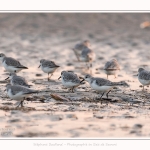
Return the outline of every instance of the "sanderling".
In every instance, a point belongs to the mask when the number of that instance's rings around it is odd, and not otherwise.
[[[108,99],[108,95],[109,93],[115,86],[120,85],[120,84],[116,82],[112,82],[108,80],[103,78],[93,77],[91,75],[87,74],[88,75],[85,75],[84,79],[90,84],[91,88],[103,94],[101,95],[100,99],[101,99],[105,92],[106,93],[107,91],[107,93],[106,95]]]
[[[8,78],[7,78],[4,80],[10,79],[11,86],[12,85],[19,85],[24,86],[30,88],[31,84],[30,86],[25,79],[26,78],[20,77],[22,76],[17,76],[16,73],[10,73]]]
[[[92,62],[95,58],[95,54],[93,50],[89,48],[87,48],[87,47],[83,49],[80,56],[81,61],[86,62]]]
[[[78,60],[79,62],[80,60],[80,58],[79,58],[83,49],[86,48],[90,48],[91,46],[90,42],[87,40],[83,41],[82,43],[76,44],[74,48],[73,49],[74,52]]]
[[[116,79],[116,76],[119,70],[120,70],[120,66],[116,59],[113,59],[107,62],[106,63],[104,67],[104,70],[107,75],[107,79],[108,79],[108,75],[114,75]]]
[[[67,88],[69,88],[73,93],[74,91],[73,92],[74,88],[78,87],[80,85],[84,83],[82,81],[84,80],[80,80],[78,76],[77,75],[77,74],[72,73],[74,72],[67,71],[63,71],[62,70],[61,75],[58,79],[60,79],[60,77],[63,85],[64,86]]]
[[[54,72],[58,67],[61,67],[57,65],[52,61],[46,60],[45,59],[41,59],[40,62],[39,68],[41,68],[43,72],[48,73],[48,81],[50,79]],[[49,75],[49,74],[51,74],[50,78]]]
[[[2,64],[6,70],[6,71],[14,73],[15,72],[16,73],[22,70],[23,69],[29,69],[21,64],[20,63],[19,61],[11,57],[6,57],[5,54],[1,53],[0,56],[0,60],[2,60]]]
[[[35,93],[39,93],[37,92],[39,91],[35,90],[22,86],[18,85],[14,85],[8,84],[6,86],[7,93],[10,99],[20,101],[19,105],[17,106],[18,108],[20,104],[22,108],[23,106],[23,102],[25,99],[26,98],[30,95]]]
[[[82,51],[82,52],[80,56],[80,60],[83,62],[84,62],[88,63],[86,62],[90,63],[90,68],[92,68],[92,62],[93,62],[95,58],[95,54],[93,50],[89,48],[84,48]],[[86,64],[88,68],[89,70],[89,68],[88,64]]]
[[[139,68],[138,71],[138,78],[139,82],[143,85],[143,89],[144,91],[144,86],[149,85],[150,85],[150,71],[148,71],[143,68]]]

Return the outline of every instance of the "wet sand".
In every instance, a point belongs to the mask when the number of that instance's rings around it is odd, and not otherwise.
[[[137,78],[137,71],[140,66],[150,70],[150,64],[149,57],[150,53],[149,49],[150,29],[141,29],[139,24],[150,19],[150,14],[131,13],[125,14],[118,13],[114,14],[104,13],[92,13],[82,14],[78,13],[74,14],[69,13],[31,14],[25,14],[0,14],[0,52],[17,59],[23,64],[29,68],[18,73],[18,75],[25,77],[29,83],[33,85],[32,88],[40,90],[40,94],[34,94],[29,100],[24,102],[24,108],[16,108],[16,101],[9,99],[4,91],[6,83],[4,79],[9,76],[1,65],[0,78],[0,94],[1,98],[0,103],[0,137],[59,137],[70,138],[77,137],[87,138],[100,137],[116,138],[123,137],[150,137],[150,100],[149,87],[146,87],[144,93]],[[93,63],[93,67],[92,72],[94,76],[106,78],[103,68],[105,63],[112,58],[116,58],[122,67],[117,78],[109,75],[109,79],[114,82],[122,81],[127,84],[115,88],[110,94],[110,101],[103,101],[102,106],[98,98],[98,94],[92,90],[87,83],[77,88],[75,93],[69,93],[67,89],[63,88],[62,83],[58,79],[62,70],[71,70],[77,73],[78,75],[83,76],[89,71],[85,69],[85,63],[77,62],[75,55],[71,49],[77,43],[87,39],[91,41],[92,48],[96,54],[96,59]],[[47,80],[47,75],[38,68],[40,59],[49,59],[55,61],[57,65],[61,66],[54,74],[49,82]],[[57,94],[66,97],[70,101],[59,101],[51,97],[51,94]]]

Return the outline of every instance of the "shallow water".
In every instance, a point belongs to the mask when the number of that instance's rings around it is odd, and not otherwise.
[[[0,106],[0,136],[5,137],[112,137],[145,137],[150,136],[149,127],[149,112],[150,114],[149,87],[145,88],[143,93],[137,78],[137,71],[140,66],[150,70],[149,63],[149,49],[150,29],[140,29],[140,23],[150,18],[149,14],[92,14],[43,14],[0,14],[0,48],[2,53],[17,59],[23,64],[29,68],[18,73],[18,75],[25,77],[29,83],[33,85],[32,88],[40,90],[41,92],[32,96],[29,101],[24,102],[25,108],[15,109],[16,101],[9,99],[4,91],[5,87],[4,79],[8,76],[2,66],[0,74],[0,93],[1,97]],[[117,78],[109,75],[109,79],[115,82],[124,81],[130,86],[119,86],[110,93],[111,102],[107,105],[107,100],[101,105],[99,101],[93,101],[99,95],[90,89],[88,83],[77,88],[75,93],[69,93],[68,90],[63,88],[61,83],[58,79],[62,70],[72,70],[81,76],[88,72],[85,68],[85,63],[76,62],[76,58],[71,48],[77,43],[88,38],[91,42],[92,48],[96,54],[96,59],[93,63],[92,72],[94,76],[107,78],[103,70],[105,62],[115,57],[119,61],[121,68]],[[47,74],[45,74],[38,68],[40,59],[49,59],[55,61],[57,65],[61,66],[53,75],[50,82],[47,81]],[[71,100],[68,102],[55,100],[49,95],[54,93],[61,95]],[[127,96],[128,101],[131,97],[134,101],[131,100],[129,104],[124,100]],[[145,105],[143,107],[143,101],[145,101]]]

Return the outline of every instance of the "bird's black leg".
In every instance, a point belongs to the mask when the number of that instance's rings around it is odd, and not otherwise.
[[[50,80],[51,78],[53,74],[53,72],[49,78]]]
[[[111,90],[106,94],[108,100],[108,95]]]
[[[23,101],[25,100],[21,101],[21,107],[25,107],[23,105]]]
[[[48,82],[49,80],[49,72],[48,74]]]
[[[100,98],[101,99],[104,94],[104,92],[103,92]]]
[[[144,84],[143,86],[143,92],[144,90]]]
[[[92,63],[90,63],[90,67],[92,68]]]
[[[22,101],[19,103],[20,104],[16,106],[16,108],[20,106]]]
[[[71,89],[72,93],[74,93],[74,87]]]
[[[92,63],[90,63],[90,73],[92,76]]]
[[[25,99],[25,97],[21,102],[21,107],[25,107],[23,105],[23,103]]]
[[[21,107],[25,107],[23,105],[23,101],[26,99],[24,98],[19,104],[16,108],[20,106],[21,104]]]
[[[104,92],[103,92],[100,98],[101,102],[102,105],[102,97],[104,94]]]
[[[74,52],[76,56],[78,61],[80,61],[79,57],[75,50],[73,49]]]

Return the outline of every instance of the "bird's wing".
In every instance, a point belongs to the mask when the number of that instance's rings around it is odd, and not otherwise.
[[[28,68],[24,66],[17,60],[13,58],[9,57],[5,57],[3,60],[3,63],[5,60],[5,62],[8,66],[12,66],[16,68],[21,68],[28,69]]]
[[[57,66],[54,62],[50,61],[44,61],[42,65],[44,67],[55,68]]]
[[[3,61],[5,61],[6,64],[10,66],[20,66],[21,65],[19,61],[18,61],[13,58],[9,57],[5,57]]]
[[[15,86],[11,86],[11,90],[13,95],[17,95],[15,94],[22,92],[24,94],[28,94],[37,93],[38,91],[27,88],[22,86],[16,85]]]
[[[113,69],[111,70],[115,69],[116,71],[116,69],[120,70],[120,66],[119,66],[118,62],[114,61],[109,61],[105,64],[104,69],[107,70],[111,69],[109,70]]]
[[[63,76],[63,79],[67,82],[81,83],[80,82],[80,81],[77,75],[73,73],[70,72],[68,73],[67,74]]]
[[[13,78],[13,83],[16,84],[26,86],[28,86],[28,84],[26,80],[24,78],[20,77],[17,77]]]
[[[111,81],[101,78],[93,78],[93,82],[95,79],[95,83],[99,86],[103,86],[106,85]]]
[[[146,80],[150,80],[150,72],[145,70],[139,73],[139,78],[142,79]]]

